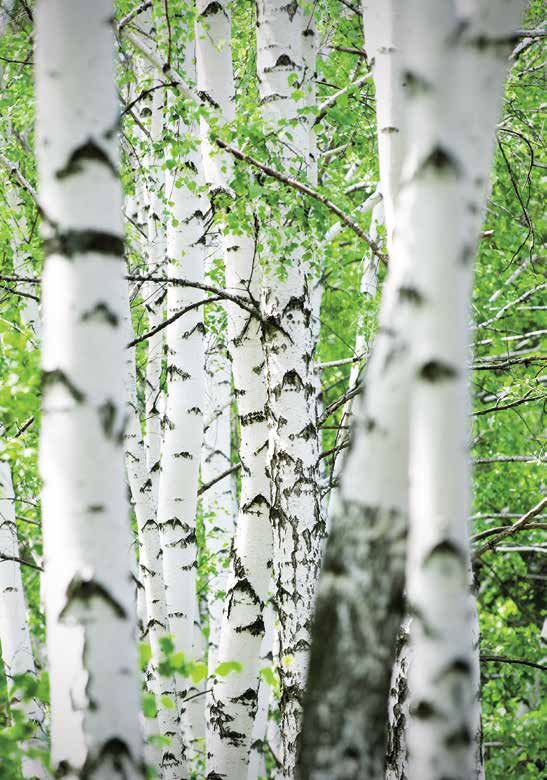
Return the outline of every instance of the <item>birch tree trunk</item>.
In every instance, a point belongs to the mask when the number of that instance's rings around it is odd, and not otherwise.
[[[148,240],[147,251],[147,264],[150,275],[161,276],[165,266],[166,246],[164,207],[161,199],[165,186],[165,175],[162,169],[163,160],[153,147],[163,141],[165,91],[157,89],[152,94],[150,132],[150,143],[152,148],[146,157],[146,166],[148,170],[148,185],[146,189],[146,228]],[[162,393],[160,384],[162,368],[164,337],[163,329],[147,340],[148,350],[145,385],[146,455],[155,507],[157,507],[160,463],[162,441],[161,420]],[[165,296],[164,290],[158,287],[157,283],[151,282],[146,285],[146,307],[150,329],[157,327],[162,322]]]
[[[15,498],[9,463],[0,460],[0,641],[2,652],[2,658],[10,699],[10,710],[16,709],[22,712],[26,720],[35,725],[35,735],[21,746],[23,752],[30,748],[46,751],[44,714],[40,705],[34,700],[26,701],[19,698],[19,694],[13,690],[13,680],[18,675],[35,675],[35,666],[27,617],[25,596],[18,557],[20,557],[15,514]],[[25,756],[22,761],[22,777],[44,779],[49,776],[43,764],[39,759]]]
[[[316,384],[314,378],[310,270],[303,246],[291,246],[281,238],[275,258],[269,255],[264,274],[263,309],[265,319],[264,340],[268,394],[268,421],[270,432],[268,468],[272,484],[272,506],[274,602],[279,624],[281,711],[281,730],[283,738],[283,778],[293,778],[310,641],[310,626],[324,530],[319,504],[318,475],[319,440],[316,412]],[[261,1],[257,5],[257,66],[263,117],[268,128],[283,142],[281,157],[285,170],[309,176],[310,136],[308,121],[298,110],[307,106],[308,79],[313,78],[305,36],[315,34],[310,11],[296,3]],[[294,73],[304,98],[295,100],[291,77]],[[281,207],[281,220],[289,221],[288,209]],[[287,120],[290,124],[288,130],[282,128]]]
[[[140,708],[136,666],[134,609],[130,561],[131,547],[125,491],[122,447],[125,411],[123,380],[124,347],[121,326],[123,294],[123,235],[116,132],[118,119],[111,21],[114,6],[106,0],[89,3],[84,0],[41,0],[35,8],[37,116],[36,130],[40,196],[43,212],[46,256],[42,288],[43,320],[43,415],[40,450],[49,662],[50,666],[52,765],[69,779],[84,775],[95,780],[144,777],[141,737],[137,720]]]
[[[212,677],[216,667],[223,609],[229,571],[229,557],[235,526],[236,501],[233,480],[226,476],[208,488],[203,495],[202,503],[206,534],[206,547],[209,560],[209,576],[207,598],[209,621],[209,636],[208,661],[209,677]],[[217,479],[231,467],[231,374],[230,365],[226,351],[225,334],[224,312],[219,311],[208,316],[215,319],[216,331],[208,334],[209,347],[206,358],[206,418],[209,422],[205,428],[201,469],[202,482],[206,485]]]
[[[412,619],[410,633],[413,658],[409,670],[411,723],[408,732],[409,776],[431,780],[441,775],[459,778],[477,777],[482,772],[476,749],[477,694],[475,609],[470,591],[470,569],[467,521],[470,503],[468,353],[472,268],[479,227],[477,215],[482,210],[491,161],[491,149],[510,47],[525,3],[519,2],[461,2],[451,9],[434,2],[408,3],[407,98],[409,148],[404,167],[400,209],[406,215],[396,231],[401,250],[416,257],[416,318],[413,337],[412,432],[410,454],[410,526],[407,591]]]
[[[179,780],[179,761],[184,752],[181,737],[180,716],[176,705],[175,682],[173,677],[160,675],[159,668],[162,658],[160,639],[169,633],[167,610],[160,541],[152,490],[146,463],[146,455],[140,420],[136,389],[135,358],[134,349],[126,350],[126,389],[128,408],[128,419],[125,434],[125,446],[126,468],[131,495],[137,522],[139,545],[139,572],[144,591],[147,620],[143,628],[144,638],[150,642],[151,654],[150,670],[152,677],[150,687],[155,696],[158,713],[157,725],[162,736],[169,738],[170,744],[161,749],[161,767],[163,780]],[[126,342],[132,341],[133,329],[127,304],[124,319]],[[165,700],[161,697],[166,697],[173,703],[173,707],[165,706]]]
[[[412,269],[407,261],[393,255],[391,237],[396,222],[395,207],[399,183],[398,143],[402,143],[400,46],[395,46],[395,21],[399,7],[398,3],[367,3],[364,12],[375,15],[369,37],[375,79],[380,158],[381,186],[391,202],[391,210],[383,197],[390,261],[389,273],[384,286],[378,331],[365,376],[365,389],[355,403],[350,436],[352,441],[343,466],[339,487],[331,499],[329,515],[330,532],[319,585],[299,769],[303,780],[345,780],[363,777],[383,779],[385,729],[395,638],[403,616],[404,557],[408,506],[408,387],[410,375],[408,326],[412,315]],[[396,36],[404,41],[404,31]]]
[[[183,652],[187,660],[194,658],[194,620],[199,619],[196,594],[196,517],[198,478],[203,432],[204,376],[204,344],[203,307],[197,306],[167,327],[167,393],[159,488],[158,519],[162,549],[170,631],[177,650]],[[168,276],[173,279],[185,278],[199,283],[204,281],[205,260],[204,221],[207,205],[203,192],[204,183],[200,152],[190,149],[188,153],[166,176],[166,193],[169,210],[167,230]],[[168,318],[201,300],[204,293],[194,288],[169,285],[167,297]],[[184,729],[189,725],[184,702],[189,690],[189,681],[177,675],[177,697]],[[197,135],[197,126],[180,123],[174,127],[175,135]],[[188,77],[192,78],[194,47],[187,44],[185,64]],[[188,732],[186,748],[190,747],[192,736]]]
[[[207,743],[207,760],[208,778],[247,779],[253,724],[257,707],[260,663],[260,648],[264,632],[263,612],[270,579],[271,535],[269,522],[270,492],[266,468],[268,434],[266,418],[267,397],[262,375],[264,363],[260,324],[235,304],[228,304],[228,336],[240,429],[241,493],[230,575],[219,641],[218,662],[237,661],[242,664],[242,672],[215,677],[209,708]],[[199,33],[197,45],[198,87],[217,105],[224,122],[234,117],[234,89],[230,46],[231,28],[228,3],[200,2]],[[250,219],[250,224],[237,235],[225,227],[223,239],[227,289],[237,294],[247,293],[255,300],[260,297],[261,276],[256,259],[255,240],[244,231],[255,230]],[[219,155],[208,158],[209,178],[213,186],[230,193],[231,161]]]

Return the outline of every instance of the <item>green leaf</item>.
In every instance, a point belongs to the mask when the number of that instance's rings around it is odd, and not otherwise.
[[[142,671],[147,667],[151,659],[152,654],[151,649],[149,644],[142,642],[139,646],[139,665]]]
[[[241,672],[243,668],[242,664],[236,661],[229,661],[221,663],[217,666],[215,670],[215,674],[225,677],[231,672]]]
[[[155,698],[151,693],[145,692],[142,699],[142,710],[145,717],[152,719],[156,717],[157,713],[157,708]]]
[[[190,671],[190,675],[193,682],[197,684],[207,677],[207,665],[201,662],[195,662],[191,664]]]
[[[174,652],[175,648],[173,641],[170,636],[160,637],[159,642],[161,649],[164,654],[168,655]]]

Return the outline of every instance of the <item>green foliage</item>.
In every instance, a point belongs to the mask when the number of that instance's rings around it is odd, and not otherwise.
[[[544,490],[545,422],[544,290],[509,308],[489,326],[476,328],[473,382],[473,459],[528,455],[534,462],[498,462],[475,466],[472,535],[513,522],[537,503]],[[546,279],[540,250],[545,223],[542,189],[545,165],[538,160],[543,148],[544,45],[537,40],[512,64],[494,162],[492,188],[484,229],[493,232],[480,242],[472,304],[473,319],[480,325]],[[368,249],[347,229],[325,245],[321,240],[338,219],[327,208],[241,163],[235,163],[232,187],[236,198],[216,193],[208,227],[211,234],[226,224],[232,233],[254,234],[257,222],[277,226],[258,238],[258,257],[268,255],[280,279],[286,274],[292,251],[301,250],[320,274],[324,285],[318,358],[323,363],[353,356],[357,332],[372,346],[385,268],[380,267],[380,292],[364,305],[359,283]],[[25,292],[39,297],[39,289],[0,280],[0,456],[9,460],[13,471],[21,559],[40,564],[43,556],[40,523],[40,484],[37,459],[40,418],[40,339],[24,321]],[[545,649],[541,639],[544,573],[538,546],[544,542],[544,528],[532,527],[501,545],[512,549],[486,553],[475,567],[484,655],[544,664]],[[176,131],[167,131],[155,150],[165,168],[177,172],[176,186],[197,187],[190,171],[180,169],[179,162],[198,142],[184,129],[206,115],[212,134],[296,179],[302,177],[298,158],[283,170],[283,141],[263,126],[256,78],[255,3],[233,0],[233,49],[236,84],[237,119],[221,127],[218,116],[165,88],[171,119],[180,122]],[[499,661],[483,661],[483,716],[488,780],[545,777],[544,740],[545,706],[540,697],[541,671],[532,667]],[[318,189],[369,230],[370,215],[356,215],[357,208],[376,187],[378,173],[374,87],[371,79],[358,90],[349,89],[317,125],[319,172]],[[32,78],[32,39],[29,19],[22,13],[0,42],[0,61],[8,88],[0,90],[0,136],[3,152],[35,188],[36,168],[33,153],[34,96]],[[364,49],[359,17],[336,0],[318,0],[319,38],[325,45],[316,69],[318,104],[368,71],[367,60],[354,52]],[[40,276],[43,262],[37,205],[6,170],[0,167],[0,275]],[[122,137],[122,182],[126,196],[135,193],[137,178],[150,179],[146,137],[137,123],[148,127],[145,97],[124,118]],[[21,745],[32,727],[10,703],[5,677],[0,668],[0,777],[4,780],[20,780]],[[182,72],[181,45],[195,33],[193,3],[171,0],[171,52],[161,2],[153,3],[163,56]],[[198,508],[198,594],[203,598],[221,567],[229,566],[229,550],[213,561],[206,553],[206,539],[215,523]],[[161,675],[181,674],[198,686],[207,676],[206,658],[188,661],[167,635],[161,639]],[[44,619],[40,604],[39,571],[22,566],[30,626],[36,647],[44,644]],[[152,82],[136,72],[131,46],[124,42],[118,73],[121,102],[126,105]],[[325,410],[347,391],[351,364],[322,370],[322,403]],[[40,670],[36,679],[25,676],[15,682],[22,696],[38,698],[48,710],[47,674]],[[149,331],[145,287],[137,285],[132,298],[133,324],[137,335]],[[140,223],[128,225],[127,266],[134,273],[146,268],[138,242]],[[329,417],[322,432],[323,450],[330,450],[343,439],[340,409]],[[226,323],[225,310],[210,303],[204,312],[208,331],[221,339]],[[543,23],[544,3],[532,0],[523,27],[534,29]],[[142,378],[147,356],[146,340],[136,347],[139,401],[143,401]],[[220,251],[208,275],[211,285],[225,284]],[[279,681],[275,668],[264,667],[260,676],[278,695]],[[157,711],[154,695],[143,693],[143,715],[152,719]],[[152,662],[150,645],[140,644],[139,661],[143,673]],[[217,667],[220,676],[242,672],[236,658]],[[137,0],[116,0],[118,19],[135,8]],[[288,78],[297,98],[305,97],[293,74]],[[323,459],[327,478],[333,469],[332,456]],[[161,192],[165,218],[169,210],[168,194]],[[234,461],[238,456],[237,424],[234,424]],[[364,182],[363,188],[347,192],[348,184]],[[513,408],[483,413],[492,408],[517,403]],[[8,193],[17,195],[17,209],[8,202]],[[295,121],[286,123],[286,133],[294,132]],[[202,614],[204,635],[208,633],[206,616]]]

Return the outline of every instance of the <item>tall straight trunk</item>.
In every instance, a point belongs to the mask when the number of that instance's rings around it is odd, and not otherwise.
[[[266,421],[266,392],[261,374],[264,358],[260,336],[260,324],[236,305],[229,305],[229,331],[234,383],[240,427],[241,494],[232,559],[218,652],[218,662],[239,661],[243,667],[241,672],[217,677],[214,682],[209,714],[208,767],[211,777],[246,778],[254,717],[256,713],[260,665],[260,648],[264,632],[263,612],[270,580],[271,534],[269,519],[269,482],[266,471],[268,433]],[[229,236],[226,273],[228,289],[235,291],[246,289],[254,296],[260,292],[260,275],[254,261],[254,240],[247,236]]]
[[[247,780],[257,780],[261,777],[266,777],[265,755],[264,750],[266,742],[266,736],[270,704],[273,698],[273,689],[270,681],[262,677],[259,684],[256,715],[253,726],[248,775]],[[265,630],[259,657],[260,670],[271,669],[273,662],[274,616],[273,606],[268,601],[264,610],[264,620]]]
[[[241,493],[233,551],[233,561],[228,582],[217,657],[218,662],[237,661],[242,664],[242,672],[217,677],[214,681],[208,713],[207,754],[208,777],[246,780],[253,724],[257,707],[260,664],[260,649],[264,631],[263,611],[270,579],[271,535],[269,522],[270,492],[266,469],[268,435],[266,417],[267,398],[262,375],[264,363],[260,323],[236,305],[227,304],[229,345],[240,428]],[[214,3],[200,0],[198,4],[199,18],[197,49],[198,87],[216,104],[224,122],[234,118],[234,88],[230,45],[231,27],[228,2]],[[223,244],[227,289],[238,294],[247,293],[255,299],[260,298],[261,276],[256,259],[255,239],[245,233],[245,226],[238,235],[223,226]],[[231,161],[217,154],[208,159],[208,177],[213,187],[230,193]],[[203,147],[207,150],[206,128],[202,128],[205,137]],[[249,219],[248,231],[254,231],[253,221]]]
[[[202,482],[206,485],[221,477],[231,466],[231,370],[225,344],[226,328],[224,312],[220,310],[209,314],[210,321],[214,321],[215,329],[207,334],[208,347],[206,357],[206,417],[207,423],[204,433],[201,473]],[[209,621],[209,636],[208,661],[209,677],[212,677],[216,667],[223,609],[229,573],[228,563],[235,527],[236,500],[233,479],[229,476],[221,479],[206,490],[202,499],[202,505],[205,528],[209,572],[207,596],[207,606]]]
[[[19,549],[15,511],[15,499],[10,466],[6,461],[0,461],[0,643],[2,651],[2,657],[10,701],[10,709],[20,711],[28,722],[34,725],[36,734],[21,745],[23,752],[30,748],[46,751],[44,714],[40,705],[33,699],[26,701],[20,697],[20,693],[12,688],[14,679],[17,675],[35,675],[35,666],[27,617],[25,596],[19,561]],[[47,772],[40,759],[24,756],[22,762],[22,775],[26,778],[47,778]]]
[[[162,548],[169,626],[177,651],[182,651],[188,660],[195,656],[194,621],[199,620],[196,591],[197,548],[196,543],[196,517],[198,480],[203,432],[203,413],[205,384],[203,306],[197,306],[167,327],[167,392],[159,487],[158,520]],[[168,206],[167,229],[168,277],[174,279],[184,278],[200,283],[204,281],[205,259],[204,219],[208,206],[203,191],[204,182],[200,152],[191,149],[166,176],[166,195]],[[204,294],[198,289],[169,284],[167,298],[167,315],[172,316],[202,299]],[[178,704],[186,733],[187,748],[191,747],[192,738],[185,702],[190,686],[189,680],[176,675]],[[179,136],[197,136],[198,128],[178,120],[172,131]],[[185,52],[185,71],[190,79],[193,74],[193,46],[188,43]]]
[[[274,600],[279,626],[279,655],[281,730],[283,738],[282,777],[293,778],[309,650],[312,612],[324,530],[319,504],[318,473],[319,441],[316,410],[316,382],[314,378],[311,289],[311,273],[304,246],[290,246],[283,237],[286,225],[279,225],[280,245],[267,256],[262,300],[265,319],[264,334],[268,396],[268,421],[270,432],[268,468],[272,484],[272,505]],[[257,66],[263,117],[266,125],[283,143],[280,153],[285,169],[308,177],[311,170],[309,121],[298,111],[308,105],[308,81],[314,77],[306,36],[315,34],[310,9],[295,3],[261,1],[257,3]],[[304,96],[301,100],[294,97],[293,74]],[[280,216],[282,223],[291,219],[288,209],[282,205]],[[284,129],[288,120],[289,130]]]
[[[136,388],[135,361],[134,349],[126,350],[126,389],[128,409],[128,416],[125,434],[125,450],[126,468],[133,506],[137,522],[139,549],[139,577],[144,590],[146,621],[143,627],[143,637],[150,643],[151,655],[149,688],[155,694],[157,709],[157,725],[162,736],[169,738],[170,743],[162,747],[160,765],[164,780],[178,780],[180,758],[183,753],[179,713],[176,705],[175,682],[173,677],[160,675],[159,668],[162,658],[160,639],[169,632],[160,540],[154,505],[152,488],[146,463],[146,454],[140,419]],[[128,343],[133,337],[133,330],[128,303],[124,315],[124,332]],[[165,696],[176,706],[166,705]]]
[[[164,217],[164,206],[161,199],[165,188],[165,175],[162,169],[164,157],[153,148],[163,141],[165,90],[157,89],[152,93],[150,131],[150,143],[152,147],[146,156],[146,167],[148,174],[148,181],[144,187],[147,241],[147,250],[146,257],[149,275],[161,276],[165,269],[166,239]],[[162,435],[161,426],[162,400],[161,379],[164,341],[164,331],[162,330],[147,339],[148,353],[144,388],[145,404],[145,438],[147,463],[150,474],[155,507],[157,507]],[[165,293],[156,283],[151,282],[146,285],[146,307],[150,329],[157,327],[163,320]]]
[[[134,608],[130,558],[131,549],[123,463],[123,435],[126,406],[123,382],[124,346],[121,324],[124,291],[122,209],[116,132],[118,115],[114,65],[113,4],[107,0],[87,1],[40,0],[35,8],[37,117],[36,138],[46,257],[42,285],[43,328],[43,413],[40,446],[40,468],[43,481],[42,510],[46,580],[47,638],[51,685],[51,755],[53,767],[71,779],[84,774],[96,780],[143,777],[142,745],[138,721],[140,707],[137,677]]]
[[[408,3],[406,69],[409,146],[404,166],[400,208],[402,215],[395,240],[402,251],[414,257],[416,314],[412,348],[413,375],[411,415],[410,527],[407,592],[412,621],[410,631],[412,654],[409,676],[411,722],[408,732],[409,776],[431,780],[442,775],[462,779],[481,775],[476,746],[477,659],[475,609],[470,591],[468,526],[470,490],[468,360],[470,301],[473,261],[491,161],[491,149],[509,53],[524,2],[461,2],[451,9],[432,1]]]
[[[382,193],[385,215],[385,222],[388,229],[388,242],[392,241],[390,233],[396,228],[395,212],[400,182],[401,168],[404,150],[404,129],[402,120],[404,83],[401,74],[401,58],[404,39],[404,28],[402,22],[402,10],[405,4],[403,0],[362,0],[362,8],[366,50],[370,60],[374,78],[376,93],[376,110],[378,145],[378,150],[380,165],[380,189]]]
[[[385,725],[395,640],[403,615],[404,556],[408,505],[408,396],[406,388],[409,382],[408,334],[412,303],[406,294],[411,268],[392,255],[391,239],[396,223],[395,208],[399,183],[399,146],[402,142],[400,44],[404,37],[395,27],[399,12],[399,3],[365,3],[365,26],[368,14],[375,14],[374,22],[365,28],[375,78],[381,182],[391,268],[384,287],[378,332],[366,374],[366,391],[356,400],[350,434],[352,442],[343,466],[340,485],[331,500],[329,515],[330,532],[319,586],[299,771],[303,780],[330,780],[365,777],[383,779]]]

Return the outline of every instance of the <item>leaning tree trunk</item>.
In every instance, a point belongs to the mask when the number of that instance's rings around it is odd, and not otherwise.
[[[268,250],[263,293],[265,367],[268,392],[268,421],[270,432],[268,467],[272,485],[272,507],[274,600],[279,626],[279,656],[281,728],[283,739],[283,778],[293,778],[309,652],[311,620],[325,525],[320,513],[318,468],[319,448],[316,408],[316,382],[314,378],[310,265],[305,258],[305,246],[291,244],[284,236],[292,217],[286,205],[280,207],[279,243],[273,250],[274,238],[265,234]],[[277,0],[270,2],[257,2],[257,66],[263,117],[268,128],[282,143],[276,150],[286,171],[307,177],[310,171],[310,133],[308,119],[299,110],[308,107],[309,80],[313,78],[305,36],[315,34],[309,7]],[[303,98],[298,98],[292,85],[295,76]]]
[[[26,700],[20,697],[20,692],[13,688],[14,678],[18,675],[35,675],[35,666],[27,617],[25,597],[19,561],[20,557],[15,514],[15,498],[9,463],[0,460],[0,643],[2,651],[2,657],[10,701],[10,710],[17,710],[22,713],[26,721],[34,726],[35,734],[20,745],[24,754],[29,748],[46,751],[44,714],[42,708],[34,699]],[[46,779],[48,775],[43,763],[39,759],[24,755],[22,762],[22,774],[24,778],[35,778]]]
[[[409,677],[411,723],[408,730],[409,776],[432,780],[440,775],[463,779],[479,775],[482,770],[477,760],[477,694],[475,610],[470,592],[468,527],[470,486],[468,365],[470,333],[470,295],[474,254],[490,165],[492,143],[510,48],[524,2],[461,2],[449,8],[432,0],[408,3],[406,31],[408,47],[405,60],[409,146],[404,165],[400,209],[402,215],[395,240],[402,252],[414,256],[416,313],[412,349],[413,377],[411,411],[410,526],[407,593],[412,620],[410,631],[412,654]]]
[[[263,612],[270,579],[271,535],[269,522],[270,492],[266,469],[268,434],[266,415],[267,398],[262,375],[264,360],[260,323],[237,305],[227,304],[229,345],[240,428],[241,493],[233,555],[219,640],[217,662],[237,661],[242,664],[241,672],[215,677],[208,710],[207,765],[209,777],[225,777],[231,780],[246,780],[253,725],[257,707],[260,663],[260,648],[264,630]],[[197,46],[198,88],[217,106],[223,121],[230,121],[234,115],[234,88],[230,45],[231,27],[228,3],[198,2],[200,30]],[[248,293],[252,299],[258,299],[261,291],[261,276],[256,259],[255,239],[247,234],[254,231],[253,221],[250,217],[238,236],[223,225],[223,243],[227,289],[237,294]],[[222,155],[208,157],[208,177],[213,187],[230,193],[231,162]],[[207,129],[203,127],[205,152],[207,148]]]
[[[70,779],[85,775],[98,780],[144,777],[142,747],[138,721],[139,709],[130,541],[123,461],[125,398],[123,383],[124,345],[121,324],[125,283],[123,279],[123,232],[117,144],[118,108],[114,72],[113,5],[107,0],[39,1],[35,10],[37,119],[36,138],[46,255],[42,287],[43,329],[43,416],[40,446],[48,651],[51,685],[51,717],[52,765]]]
[[[303,780],[331,780],[366,777],[376,780],[383,778],[385,730],[395,638],[403,617],[404,558],[408,505],[408,385],[410,378],[408,327],[412,314],[412,269],[406,261],[393,256],[390,237],[395,225],[394,207],[389,211],[383,198],[391,267],[383,291],[379,328],[365,378],[366,393],[362,392],[354,406],[350,435],[351,443],[329,511],[330,530],[318,594],[299,769]],[[396,46],[392,16],[398,8],[393,2],[388,9],[379,9],[371,44],[375,82],[379,133],[386,136],[380,146],[381,185],[395,204],[399,183],[393,138],[402,134],[400,104],[400,47]],[[387,60],[376,63],[377,49]]]

